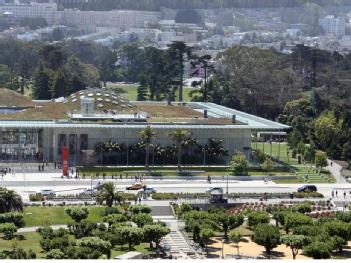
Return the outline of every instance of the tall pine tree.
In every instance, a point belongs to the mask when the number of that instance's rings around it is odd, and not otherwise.
[[[48,70],[44,69],[42,64],[40,64],[39,68],[36,72],[34,78],[33,98],[36,99],[40,100],[44,100],[51,99],[51,95],[50,90],[52,81],[50,72]]]

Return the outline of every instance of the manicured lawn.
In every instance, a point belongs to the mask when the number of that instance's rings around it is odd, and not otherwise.
[[[27,251],[30,249],[34,251],[36,253],[37,257],[38,258],[42,258],[45,256],[41,253],[42,251],[39,242],[41,238],[40,234],[35,232],[30,232],[32,233],[26,233],[22,234],[24,236],[24,240],[19,240],[15,239],[11,240],[5,240],[1,238],[0,239],[0,245],[1,251],[4,250],[13,250],[14,245],[17,248],[21,248]],[[16,234],[17,236],[21,234],[17,234]]]
[[[58,225],[65,224],[73,222],[68,215],[63,212],[66,207],[25,207],[24,212],[25,227],[37,226],[50,225]],[[88,220],[95,222],[102,221],[101,213],[105,207],[94,206],[96,207],[88,207],[89,213]]]
[[[97,173],[101,176],[104,174],[107,176],[117,175],[118,177],[122,172],[124,176],[129,171],[143,171],[143,168],[139,167],[140,168],[130,167],[117,167],[113,168],[105,167],[102,168],[98,167],[84,167],[80,168],[81,175],[91,176]],[[201,173],[195,173],[191,176],[224,176],[228,175],[227,167],[183,167],[183,170],[190,171],[205,171]],[[164,176],[175,176],[179,175],[177,168],[158,167],[152,169],[152,173],[160,173]],[[257,168],[251,168],[249,171],[249,175],[254,176],[264,176],[269,173],[261,169]],[[290,171],[286,170],[286,168],[276,168],[268,174],[270,174],[274,175],[291,175]],[[130,173],[129,176],[133,176],[138,174]],[[183,176],[188,176],[187,174]]]
[[[279,143],[271,143],[273,144],[267,143],[257,142],[253,142],[251,146],[253,150],[254,149],[258,149],[269,155],[274,157],[274,158],[278,159],[278,155],[280,160],[285,163],[292,165],[296,165],[298,164],[298,160],[296,158],[292,158],[291,153],[291,149],[289,152],[289,157],[287,154],[288,149],[288,145],[285,143],[277,144]]]
[[[126,244],[125,246],[121,247],[118,246],[111,250],[111,258],[113,259],[115,257],[126,253],[129,252],[128,247]],[[132,251],[136,251],[144,254],[145,255],[152,251],[149,248],[149,244],[147,243],[142,243],[134,247],[134,250]]]

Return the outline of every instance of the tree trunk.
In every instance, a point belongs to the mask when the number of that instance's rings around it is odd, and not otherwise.
[[[269,260],[271,257],[271,250],[267,248],[266,249],[266,253],[268,257]]]
[[[205,65],[204,69],[205,73],[205,77],[204,92],[204,102],[207,102],[208,101],[208,97],[207,82],[207,68]]]
[[[145,166],[146,170],[149,170],[149,157],[150,147],[149,143],[147,143],[145,149],[146,147],[146,153],[145,162]]]
[[[182,102],[183,100],[183,74],[184,76],[183,69],[183,53],[184,52],[180,51],[180,79],[179,96],[179,101]]]
[[[178,150],[178,170],[182,169],[181,168],[181,160],[182,154],[181,143],[178,143],[178,148],[177,146]]]

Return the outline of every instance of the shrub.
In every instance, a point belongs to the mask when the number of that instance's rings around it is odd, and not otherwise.
[[[107,216],[113,214],[122,214],[124,212],[122,208],[120,207],[106,207],[101,213],[101,215],[102,217]]]
[[[54,250],[50,250],[47,254],[46,252],[46,258],[49,259],[63,259],[65,258],[65,254],[59,249],[52,249]]]
[[[331,257],[332,247],[332,246],[330,243],[326,242],[315,241],[308,245],[304,248],[304,254],[315,259],[327,259]]]
[[[132,213],[132,214],[145,213],[151,213],[151,208],[149,206],[145,205],[132,205],[134,206],[130,206],[129,209]]]
[[[16,227],[20,228],[24,226],[25,224],[24,219],[22,214],[18,213],[7,213],[3,214],[0,214],[0,223],[12,223],[16,225]]]
[[[82,220],[87,218],[89,213],[89,210],[86,208],[82,208],[76,207],[78,208],[67,208],[65,209],[65,213],[71,217],[74,221],[78,223],[82,221]]]
[[[0,225],[0,233],[3,233],[5,239],[10,240],[14,237],[14,233],[17,232],[17,227],[12,223],[3,223],[1,224]]]
[[[316,192],[294,192],[293,195],[295,198],[322,198],[324,197],[323,194]]]
[[[310,213],[312,211],[311,206],[311,204],[307,202],[305,202],[301,204],[297,204],[293,206],[293,211],[295,211],[299,213],[305,214],[306,213]]]
[[[143,227],[145,225],[152,224],[153,222],[152,216],[149,214],[141,213],[137,213],[139,214],[135,214],[132,218],[132,221],[138,225],[138,227]]]
[[[107,222],[109,225],[110,226],[115,223],[120,223],[125,222],[127,221],[127,217],[125,215],[121,214],[110,214],[110,215],[103,217],[103,222]]]
[[[43,196],[40,194],[30,194],[29,196],[29,200],[32,202],[38,202],[43,201],[45,200],[44,196]]]
[[[152,195],[152,199],[157,200],[177,200],[178,198],[178,194],[172,193],[153,193]]]
[[[270,219],[270,217],[268,213],[264,212],[250,212],[248,215],[248,224],[249,228],[253,229],[256,225],[261,224],[269,223]]]
[[[297,228],[295,227],[306,225],[312,225],[313,223],[313,219],[308,216],[302,214],[296,213],[288,213],[285,215],[284,222],[284,226],[286,233],[288,233],[290,229]]]

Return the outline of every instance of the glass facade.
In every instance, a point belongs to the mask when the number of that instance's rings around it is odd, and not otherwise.
[[[40,160],[42,157],[42,148],[43,142],[42,135],[43,133],[41,129],[4,129],[0,131],[0,159],[9,161],[14,160]]]

